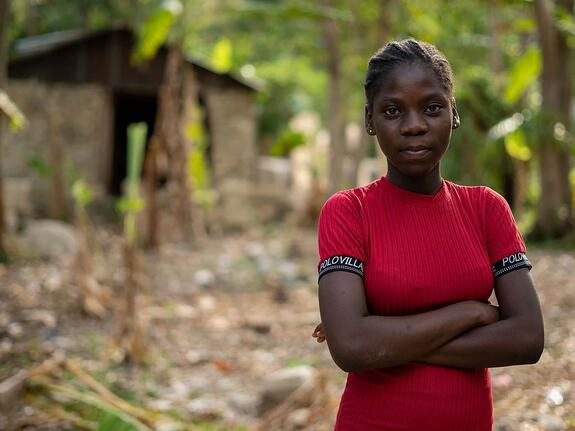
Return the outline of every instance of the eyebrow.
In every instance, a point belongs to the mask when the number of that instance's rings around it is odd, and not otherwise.
[[[438,92],[429,92],[431,93],[424,94],[422,97],[423,100],[427,100],[435,98],[441,98],[448,99],[448,98],[445,94]],[[402,97],[399,97],[391,95],[392,96],[384,96],[379,99],[381,101],[389,101],[393,102],[400,101]]]

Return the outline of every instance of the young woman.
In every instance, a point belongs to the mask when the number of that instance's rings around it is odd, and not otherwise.
[[[490,377],[487,368],[537,362],[543,349],[544,331],[538,299],[531,279],[525,246],[506,201],[490,188],[460,186],[441,178],[440,161],[448,148],[452,131],[459,127],[460,121],[453,95],[452,74],[448,61],[434,46],[411,39],[388,44],[369,60],[365,89],[367,99],[365,121],[367,133],[376,137],[388,163],[388,175],[366,186],[336,193],[324,204],[319,221],[319,300],[322,324],[314,334],[320,342],[325,338],[335,363],[349,374],[338,412],[335,430],[435,431],[487,431],[492,429],[492,401]],[[490,305],[488,299],[494,289],[499,306]]]

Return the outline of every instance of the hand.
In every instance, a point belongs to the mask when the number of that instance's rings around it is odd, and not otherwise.
[[[456,306],[466,307],[466,313],[469,313],[473,316],[475,316],[476,321],[479,326],[489,325],[496,322],[500,319],[498,307],[490,304],[473,300],[459,302]]]
[[[482,320],[484,325],[488,325],[496,322],[500,320],[499,308],[500,307],[489,304],[485,304],[481,303],[482,307],[483,315],[483,320]]]
[[[316,342],[320,343],[324,342],[326,339],[325,331],[324,330],[323,324],[320,322],[316,327],[312,335],[312,337],[316,338]]]

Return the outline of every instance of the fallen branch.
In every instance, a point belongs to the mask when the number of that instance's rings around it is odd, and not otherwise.
[[[29,379],[32,377],[51,373],[55,369],[61,366],[65,359],[62,353],[56,353],[53,357],[45,361],[41,364],[31,370],[22,370],[13,376],[5,380],[0,383],[0,412],[5,412],[9,416],[19,403],[21,395]]]
[[[22,370],[16,374],[0,383],[0,412],[6,413],[9,416],[13,411],[17,405],[26,382],[29,376],[29,372]]]
[[[49,407],[51,408],[45,409],[45,413],[49,415],[70,423],[72,423],[79,428],[83,429],[92,430],[96,430],[99,425],[95,422],[84,419],[74,414],[59,407]]]
[[[34,368],[29,371],[29,377],[34,377],[42,375],[50,374],[51,373],[58,368],[60,368],[64,362],[65,362],[66,358],[64,353],[59,351],[54,354],[52,358],[48,359],[43,362],[38,366]]]
[[[102,384],[98,382],[81,368],[77,363],[72,360],[67,360],[65,363],[66,368],[76,376],[81,381],[97,393],[105,401],[119,409],[147,423],[152,423],[155,419],[155,415],[147,411],[134,406],[117,396]]]
[[[185,429],[185,425],[154,411],[150,411],[134,406],[116,395],[82,369],[76,361],[67,358],[61,353],[56,353],[55,355],[38,366],[28,371],[22,371],[0,383],[0,412],[7,414],[9,429],[14,429],[13,418],[11,414],[15,409],[27,384],[41,387],[64,396],[70,400],[90,406],[110,415],[130,425],[137,431],[152,431],[158,421],[164,419]],[[96,429],[99,425],[75,415],[58,407],[51,407],[43,410],[51,417],[72,423],[79,428],[91,430]],[[70,372],[81,382],[89,388],[90,392],[84,392],[70,385],[58,383],[47,375],[64,368]]]
[[[44,387],[52,391],[57,392],[73,400],[78,401],[96,408],[110,414],[131,425],[138,431],[154,431],[149,426],[143,423],[136,418],[112,405],[106,401],[93,395],[88,393],[84,393],[66,385],[54,383],[51,379],[42,376],[38,376],[31,379],[31,383]]]

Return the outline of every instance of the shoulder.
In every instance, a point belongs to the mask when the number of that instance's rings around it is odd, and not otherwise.
[[[341,211],[351,212],[359,214],[363,211],[364,207],[372,195],[373,196],[379,188],[380,180],[377,180],[366,185],[349,189],[339,191],[332,195],[323,205],[322,212]]]
[[[469,186],[461,185],[448,181],[446,181],[450,194],[457,197],[459,201],[466,202],[475,206],[482,210],[490,208],[494,206],[499,207],[504,206],[508,206],[507,202],[503,196],[489,187],[481,185],[482,186]]]
[[[500,194],[496,191],[488,187],[483,187],[486,203],[489,206],[500,206],[507,207],[509,206],[505,198]]]

